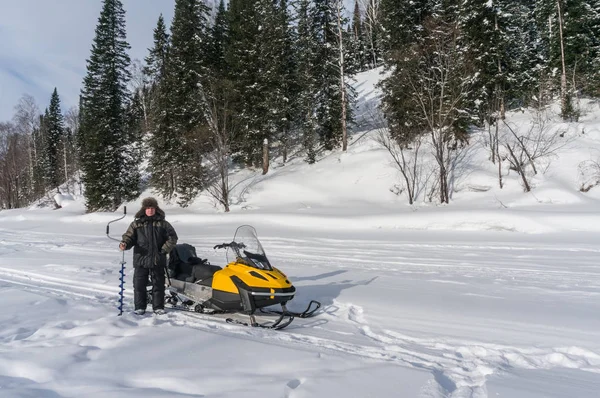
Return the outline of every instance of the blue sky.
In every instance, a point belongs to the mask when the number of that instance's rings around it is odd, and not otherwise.
[[[52,90],[57,86],[63,112],[77,104],[81,83],[86,72],[86,61],[89,57],[95,29],[102,5],[102,0],[0,0],[0,121],[9,121],[14,113],[14,107],[23,94],[33,95],[41,111],[48,106]],[[122,0],[126,11],[127,25],[127,37],[131,47],[129,54],[132,59],[143,59],[147,54],[147,48],[152,45],[152,33],[161,12],[169,25],[173,15],[174,0]]]
[[[0,0],[0,122],[11,120],[14,114],[14,107],[25,93],[34,97],[41,112],[48,106],[52,91],[57,88],[61,101],[61,107],[63,112],[77,105],[81,84],[86,72],[86,61],[89,57],[93,38],[103,0]],[[131,47],[129,54],[132,60],[143,60],[152,44],[153,33],[158,17],[162,13],[168,26],[172,20],[175,0],[122,0],[126,12],[127,38]],[[348,15],[353,8],[355,0],[344,0]],[[214,8],[218,0],[207,0],[208,4]]]

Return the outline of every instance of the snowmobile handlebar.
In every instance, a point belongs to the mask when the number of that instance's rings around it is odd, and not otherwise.
[[[110,236],[109,232],[109,228],[110,224],[120,220],[124,218],[126,215],[126,206],[124,206],[124,211],[123,216],[122,216],[119,218],[109,222],[106,227],[106,234],[109,239],[116,241],[121,241],[121,239],[114,238]]]
[[[246,245],[242,243],[240,243],[233,241],[234,242],[219,244],[214,246],[213,249],[217,249],[230,248],[230,247],[235,250],[238,250],[246,247]]]

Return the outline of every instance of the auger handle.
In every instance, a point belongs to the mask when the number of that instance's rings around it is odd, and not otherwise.
[[[116,241],[121,241],[121,239],[114,238],[110,236],[109,231],[109,227],[111,223],[113,223],[122,219],[126,216],[126,206],[124,206],[124,211],[123,216],[119,218],[109,222],[106,227],[106,234],[109,239]]]

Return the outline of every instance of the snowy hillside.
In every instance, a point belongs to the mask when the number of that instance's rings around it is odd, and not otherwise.
[[[498,187],[497,169],[483,144],[486,132],[474,132],[449,206],[422,200],[410,207],[405,197],[392,192],[400,177],[386,151],[376,141],[377,132],[358,128],[346,153],[326,153],[312,166],[296,156],[283,166],[276,158],[268,175],[243,170],[232,177],[238,182],[230,214],[216,209],[209,197],[201,197],[188,209],[162,204],[180,239],[195,246],[199,256],[225,266],[224,253],[212,249],[215,244],[231,241],[237,225],[253,224],[272,263],[286,273],[299,292],[289,306],[298,311],[314,298],[324,305],[317,317],[295,320],[287,329],[276,331],[226,324],[222,317],[169,311],[165,316],[133,315],[131,252],[126,252],[125,314],[118,318],[116,306],[121,255],[115,243],[106,237],[106,224],[123,212],[85,214],[82,198],[63,202],[63,209],[33,208],[0,212],[0,300],[4,304],[0,317],[0,397],[373,397],[484,398],[597,397],[600,390],[600,201],[600,187],[581,192],[580,163],[600,158],[600,105],[589,101],[582,105],[584,113],[578,123],[565,124],[551,111],[549,131],[564,131],[565,144],[532,180],[533,190],[524,194],[519,177],[505,165],[503,190]],[[373,89],[377,71],[356,77],[360,113],[365,115],[378,94]],[[143,198],[127,205],[129,216],[111,225],[111,236],[123,234]],[[534,115],[513,112],[506,121],[516,128],[527,128]]]

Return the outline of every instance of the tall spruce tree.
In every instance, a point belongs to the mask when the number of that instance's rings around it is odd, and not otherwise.
[[[49,187],[57,189],[63,180],[61,171],[65,161],[61,162],[61,158],[63,155],[60,150],[65,132],[64,121],[60,106],[60,100],[56,87],[52,94],[48,111],[45,117],[46,131],[47,136],[45,148],[46,160],[45,164],[46,168],[45,173],[46,181]]]
[[[340,77],[340,62],[339,39],[338,19],[336,13],[336,0],[315,0],[315,21],[317,29],[319,68],[317,72],[317,83],[320,88],[317,97],[318,106],[317,110],[318,134],[321,143],[326,150],[330,150],[340,145],[342,140],[342,109]],[[348,112],[349,107],[347,102],[346,108]],[[351,117],[351,112],[346,113]],[[347,90],[347,86],[342,89]]]
[[[540,39],[540,57],[543,61],[542,70],[547,89],[553,94],[559,91],[561,73],[554,73],[562,70],[562,56],[560,28],[562,23],[562,42],[567,80],[567,95],[571,103],[570,98],[579,93],[586,94],[597,94],[600,74],[599,64],[600,50],[600,2],[596,0],[535,0],[535,12],[537,23],[537,29]],[[559,9],[563,20],[559,21]]]
[[[125,111],[129,101],[127,86],[130,75],[129,69],[130,59],[127,53],[129,46],[126,40],[125,21],[125,12],[120,0],[104,0],[93,42],[91,55],[87,62],[87,74],[84,80],[80,98],[80,110],[81,160],[85,187],[86,203],[88,211],[116,209],[123,200],[133,199],[138,193],[139,187],[130,185],[132,180],[128,175],[137,172],[138,166],[129,155],[130,145],[127,140]]]
[[[532,100],[536,94],[542,61],[539,50],[540,41],[535,22],[534,3],[528,0],[511,1],[507,0],[502,0],[498,2],[501,13],[499,30],[505,56],[506,68],[506,86],[507,109],[532,105]]]
[[[149,54],[145,59],[146,65],[144,69],[144,72],[151,85],[160,82],[164,76],[167,60],[169,44],[169,38],[164,21],[163,15],[161,14],[158,19],[157,24],[153,32],[153,47],[149,50]]]
[[[421,0],[412,2],[391,0],[381,0],[381,21],[383,30],[386,34],[382,38],[382,45],[384,52],[385,68],[389,72],[387,77],[383,79],[379,83],[383,93],[381,106],[388,122],[390,133],[400,144],[409,144],[415,136],[422,134],[423,126],[414,122],[417,118],[413,116],[419,112],[417,104],[410,100],[411,87],[410,82],[405,79],[409,72],[418,66],[416,45],[423,42],[423,25],[426,19],[430,18],[433,13],[429,0]]]
[[[149,85],[149,134],[147,138],[147,143],[149,147],[149,157],[150,185],[168,200],[174,195],[174,170],[172,157],[174,156],[176,137],[169,133],[171,126],[171,121],[167,114],[170,98],[170,93],[166,77],[170,43],[170,38],[166,31],[166,27],[161,14],[154,30],[154,44],[145,60],[146,62],[145,71]]]
[[[264,87],[260,82],[262,65],[259,36],[261,27],[260,23],[259,4],[260,0],[230,0],[228,9],[229,31],[225,57],[228,67],[229,76],[233,84],[235,95],[235,112],[238,118],[240,127],[234,143],[234,150],[239,154],[242,161],[248,165],[259,165],[262,158],[262,146],[265,135],[263,129],[264,105],[263,101]]]
[[[288,0],[279,0],[276,9],[276,24],[277,28],[279,60],[278,67],[278,73],[275,84],[280,87],[278,92],[279,96],[275,98],[275,102],[281,100],[279,107],[279,113],[275,124],[278,134],[275,138],[280,142],[282,161],[287,162],[288,151],[294,138],[293,135],[293,129],[298,117],[298,112],[296,99],[299,92],[297,81],[297,63],[294,54],[294,32],[291,25],[291,18]]]
[[[209,73],[209,60],[206,55],[209,51],[210,40],[208,16],[209,10],[202,0],[177,0],[175,4],[175,13],[171,28],[171,41],[164,84],[161,89],[163,109],[159,133],[169,140],[167,148],[163,153],[157,153],[152,156],[162,156],[161,162],[169,172],[168,176],[171,180],[168,190],[177,193],[179,205],[185,206],[189,204],[203,187],[205,175],[202,165],[202,156],[208,149],[206,145],[206,120],[204,114],[206,95],[205,90]]]
[[[224,0],[220,0],[215,17],[214,22],[210,30],[211,37],[210,44],[210,49],[208,53],[210,68],[213,74],[224,75],[226,70],[225,55],[225,48],[227,41],[228,30],[227,17],[227,12]]]
[[[382,30],[381,20],[383,16],[381,9],[381,2],[384,0],[368,0],[365,16],[364,23],[365,44],[368,55],[367,62],[370,68],[374,68],[381,65],[383,55],[382,54],[382,37],[384,32]]]
[[[255,117],[259,120],[258,125],[262,134],[256,137],[256,144],[260,144],[259,140],[268,139],[270,143],[277,139],[285,143],[285,132],[289,127],[288,119],[290,115],[290,103],[292,71],[291,41],[289,31],[289,18],[287,12],[287,1],[258,0],[257,6],[257,15],[261,28],[258,33],[257,40],[259,54],[257,67],[259,71],[257,78],[257,85],[261,95],[261,102],[257,104]]]
[[[350,28],[348,44],[349,49],[348,53],[349,57],[348,64],[350,67],[349,72],[359,72],[365,70],[367,65],[366,42],[366,38],[363,26],[363,20],[360,9],[358,0],[355,0],[354,8],[352,16],[352,22]]]
[[[296,64],[296,78],[298,93],[296,98],[298,119],[297,123],[303,146],[306,152],[306,161],[310,164],[316,163],[317,149],[317,137],[316,100],[318,89],[317,79],[319,58],[317,50],[319,45],[317,33],[316,20],[314,16],[315,10],[311,0],[299,0],[296,4],[297,31],[295,44]]]
[[[133,94],[132,100],[127,105],[125,112],[125,129],[127,137],[127,141],[129,142],[128,149],[126,153],[127,161],[132,164],[140,164],[143,159],[143,148],[144,124],[144,113],[141,92],[138,91]],[[138,190],[132,190],[132,195],[138,196],[141,192],[141,176],[137,168],[123,170],[123,178],[127,186],[136,187],[140,187]]]

